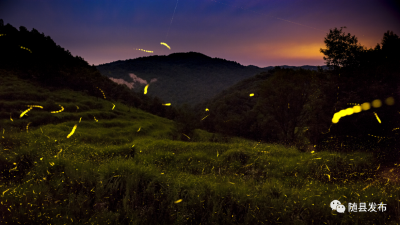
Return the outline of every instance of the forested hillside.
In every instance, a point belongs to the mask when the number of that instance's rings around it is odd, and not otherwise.
[[[246,79],[223,91],[211,100],[202,103],[193,108],[186,104],[177,108],[164,106],[159,98],[132,91],[127,86],[116,84],[82,59],[57,46],[50,38],[34,30],[29,32],[23,26],[18,30],[8,24],[0,27],[0,122],[2,133],[0,141],[0,224],[235,224],[354,224],[366,221],[375,224],[399,224],[399,113],[399,38],[391,32],[385,33],[382,43],[374,49],[362,50],[338,29],[331,30],[326,39],[327,49],[323,50],[331,70],[308,70],[277,67]],[[345,205],[354,202],[372,201],[388,207],[376,213],[346,213],[339,216],[328,204],[333,199],[338,199]],[[178,122],[156,116],[151,113],[174,119]],[[310,142],[317,148],[305,149]],[[216,132],[212,133],[196,128],[200,127]],[[194,60],[193,65],[201,61]]]
[[[398,36],[389,31],[384,34],[382,42],[373,49],[367,49],[359,44],[356,37],[334,28],[325,39],[327,49],[321,49],[325,56],[329,70],[320,69],[316,71],[287,69],[279,67],[251,78],[242,81],[221,93],[211,100],[198,105],[195,108],[199,118],[208,117],[201,121],[201,127],[210,131],[224,133],[229,135],[247,137],[255,140],[272,141],[289,144],[294,144],[301,148],[311,144],[322,149],[331,148],[339,148],[343,151],[356,148],[369,149],[377,145],[381,146],[387,157],[399,158],[399,146],[395,144],[399,137],[400,117],[400,89],[399,46],[400,40]],[[356,113],[352,112],[341,118],[339,122],[333,123],[332,118],[339,111],[354,107],[364,103],[362,112]],[[254,92],[254,96],[249,95]],[[204,110],[209,107],[209,111]]]
[[[146,83],[142,82],[134,82],[130,74],[134,74],[135,79],[145,80],[150,85],[148,89],[148,94],[152,96],[156,96],[169,103],[181,105],[185,103],[192,106],[205,100],[213,98],[216,94],[242,80],[253,76],[261,72],[265,72],[275,67],[269,67],[261,68],[254,66],[243,66],[236,62],[218,58],[212,58],[203,54],[195,52],[190,52],[186,53],[174,53],[167,56],[158,56],[158,55],[126,60],[122,60],[97,66],[98,70],[105,76],[116,79],[121,79],[125,82],[133,84],[133,90],[137,92],[142,91]],[[295,69],[302,68],[312,70],[316,70],[318,66],[306,66],[298,67],[282,66]]]
[[[174,106],[168,107],[163,107],[160,99],[144,95],[143,91],[136,93],[131,90],[124,85],[120,85],[113,82],[107,77],[100,74],[96,67],[90,65],[82,58],[78,56],[72,56],[72,53],[58,45],[48,36],[34,29],[28,31],[25,27],[21,26],[19,30],[9,24],[0,27],[0,49],[2,53],[0,56],[0,68],[4,77],[8,73],[14,74],[33,83],[54,89],[61,88],[66,88],[100,98],[105,98],[112,101],[120,101],[130,106],[139,108],[154,114],[171,119],[176,118],[176,110]],[[12,96],[1,96],[6,99],[13,98]],[[10,113],[4,111],[1,113]]]

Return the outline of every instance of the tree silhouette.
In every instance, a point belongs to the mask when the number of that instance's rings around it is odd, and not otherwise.
[[[346,34],[342,30],[347,27],[341,27],[339,31],[337,28],[330,31],[324,41],[326,45],[327,49],[320,49],[320,52],[325,55],[322,59],[326,60],[327,65],[336,69],[340,67],[359,66],[357,59],[358,54],[363,51],[363,46],[358,45],[358,41],[356,37],[349,34],[351,33]]]

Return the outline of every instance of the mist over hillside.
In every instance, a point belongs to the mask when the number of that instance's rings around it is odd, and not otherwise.
[[[212,98],[223,90],[245,79],[275,68],[272,66],[262,68],[252,65],[244,66],[236,62],[218,58],[212,58],[203,54],[195,52],[189,52],[185,53],[174,53],[167,56],[154,56],[142,57],[134,59],[122,60],[105,64],[98,65],[97,68],[103,76],[107,76],[115,82],[126,85],[130,88],[137,92],[141,92],[146,84],[150,83],[148,90],[148,94],[152,96],[156,96],[167,102],[180,105],[186,103],[190,105],[194,105],[208,99]],[[304,69],[317,70],[318,66],[307,66],[297,67],[284,65],[282,68]],[[324,65],[322,69],[328,69]]]

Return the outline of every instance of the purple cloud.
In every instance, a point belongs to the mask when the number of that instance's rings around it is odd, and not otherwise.
[[[131,73],[128,75],[132,78],[133,82],[134,83],[138,83],[142,85],[146,85],[147,83],[147,81],[143,79],[136,76],[135,74]]]

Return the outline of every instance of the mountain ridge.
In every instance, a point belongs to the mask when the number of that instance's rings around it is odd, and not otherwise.
[[[156,96],[167,102],[180,105],[186,103],[190,105],[194,105],[212,98],[223,90],[245,79],[275,68],[275,66],[271,66],[262,68],[252,65],[244,66],[237,62],[219,58],[213,58],[204,54],[196,52],[179,52],[168,55],[155,55],[124,60],[120,60],[96,66],[101,74],[108,77],[131,86],[133,90],[139,92],[143,90],[145,83],[137,84],[132,79],[130,74],[134,74],[139,80],[144,80],[149,84],[151,80],[158,80],[152,83],[148,89],[148,95]],[[318,66],[311,66],[307,65],[298,67],[284,65],[280,68],[288,68],[317,70]],[[321,69],[328,69],[325,65]]]

